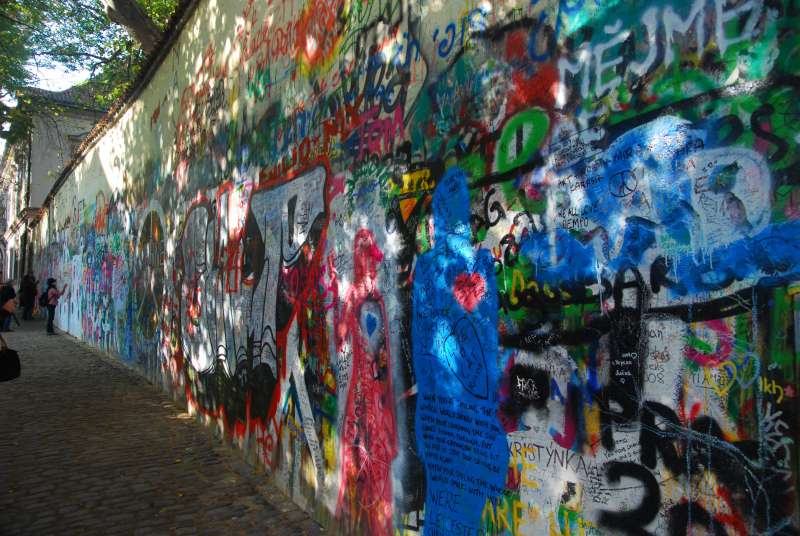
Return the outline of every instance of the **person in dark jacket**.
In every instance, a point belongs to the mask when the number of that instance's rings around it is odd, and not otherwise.
[[[9,280],[0,287],[0,331],[7,332],[13,331],[11,328],[12,314],[2,309],[3,305],[10,300],[14,300],[17,297],[12,280]]]
[[[23,320],[32,320],[33,311],[34,309],[38,283],[32,274],[29,273],[23,277],[20,287],[20,303],[23,309]]]

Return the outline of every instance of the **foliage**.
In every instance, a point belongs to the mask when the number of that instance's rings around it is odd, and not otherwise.
[[[23,117],[19,117],[19,111],[8,104],[10,98],[14,97],[16,89],[29,82],[31,75],[26,69],[26,64],[32,56],[32,48],[33,36],[36,28],[42,25],[41,9],[45,3],[38,0],[33,0],[24,2],[19,0],[1,0],[0,5],[0,125],[7,122],[16,124],[20,126],[19,131],[26,132],[28,121]],[[9,138],[8,133],[2,137]]]
[[[90,74],[88,89],[94,94],[97,105],[105,107],[123,94],[130,83],[135,79],[146,58],[140,47],[121,26],[113,23],[106,17],[102,0],[0,0],[0,96],[6,103],[0,104],[0,123],[10,122],[16,125],[11,132],[2,133],[6,139],[20,135],[14,132],[27,124],[20,111],[8,106],[8,97],[14,97],[19,89],[36,83],[32,67],[46,68],[60,65],[69,70],[87,70]],[[162,30],[175,8],[178,0],[139,0],[140,6]]]

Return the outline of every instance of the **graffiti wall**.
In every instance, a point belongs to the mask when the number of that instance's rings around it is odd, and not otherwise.
[[[268,470],[291,498],[336,532],[368,535],[797,535],[798,521],[798,355],[800,343],[800,8],[793,0],[546,0],[481,2],[440,0],[205,0],[140,95],[94,146],[51,201],[39,230],[38,275],[69,284],[56,316],[59,327],[107,351],[186,400],[192,412]]]

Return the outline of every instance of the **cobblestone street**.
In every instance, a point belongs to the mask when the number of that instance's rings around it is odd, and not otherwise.
[[[0,383],[0,534],[319,534],[322,530],[269,482],[268,476],[248,466],[157,388],[130,371],[66,335],[46,337],[43,322],[33,320],[5,336],[10,346],[20,353],[23,376],[11,382]]]

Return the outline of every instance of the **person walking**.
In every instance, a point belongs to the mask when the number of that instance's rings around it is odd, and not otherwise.
[[[61,296],[66,293],[67,285],[66,283],[60,292],[55,285],[57,281],[54,277],[47,280],[47,307],[48,313],[47,328],[47,332],[50,336],[55,334],[53,325],[55,314],[55,310]]]
[[[35,299],[37,292],[37,287],[38,283],[32,274],[29,273],[24,276],[21,283],[19,292],[21,305],[23,309],[23,320],[32,320],[35,303]]]

